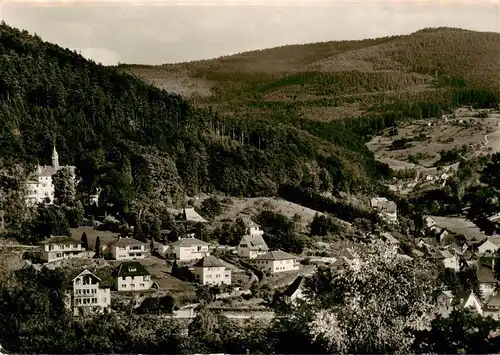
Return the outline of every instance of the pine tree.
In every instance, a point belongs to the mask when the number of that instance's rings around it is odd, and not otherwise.
[[[84,231],[81,238],[82,246],[86,251],[88,248],[88,238],[85,232]]]
[[[95,242],[95,251],[96,257],[101,257],[100,242],[100,238],[98,235]]]

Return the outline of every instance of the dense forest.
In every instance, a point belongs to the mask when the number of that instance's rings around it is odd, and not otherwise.
[[[104,188],[106,202],[123,210],[145,201],[156,201],[165,205],[182,204],[186,194],[191,196],[202,191],[218,191],[239,196],[276,195],[282,186],[315,186],[319,189],[335,189],[347,190],[363,186],[370,190],[384,171],[378,166],[358,135],[340,127],[325,134],[313,134],[322,127],[304,130],[292,124],[268,121],[263,117],[239,116],[226,117],[210,109],[195,108],[179,96],[162,91],[131,76],[92,62],[71,51],[43,41],[38,37],[3,24],[0,28],[0,66],[3,74],[0,80],[0,117],[1,135],[0,166],[5,175],[13,177],[20,165],[32,168],[35,163],[50,164],[51,150],[56,144],[62,164],[75,165],[82,182],[79,187],[89,193],[99,186]],[[315,185],[317,178],[332,183]]]

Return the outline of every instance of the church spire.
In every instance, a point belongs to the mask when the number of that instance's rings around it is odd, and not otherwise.
[[[56,169],[56,170],[59,169],[59,165],[58,154],[56,150],[55,143],[53,147],[52,160],[52,167]]]

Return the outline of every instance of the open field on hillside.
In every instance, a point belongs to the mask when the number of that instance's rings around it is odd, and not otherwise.
[[[262,210],[271,210],[291,218],[296,214],[301,215],[303,227],[306,227],[312,220],[317,212],[320,216],[322,213],[300,205],[278,198],[273,198],[263,197],[261,198],[231,198],[232,203],[228,205],[223,213],[217,218],[218,220],[233,219],[243,215],[250,217]]]
[[[70,230],[72,239],[79,241],[81,240],[81,237],[84,232],[87,234],[87,237],[89,248],[93,248],[95,245],[95,241],[99,235],[101,246],[105,245],[111,242],[116,239],[119,235],[118,233],[114,233],[109,231],[102,231],[95,229],[92,227],[80,227],[78,228],[73,228]]]
[[[439,118],[418,121],[403,127],[398,127],[398,134],[394,136],[376,136],[367,145],[377,159],[388,164],[394,169],[430,167],[440,159],[440,151],[467,146],[469,151],[463,157],[468,158],[491,151],[489,147],[499,148],[500,135],[498,124],[500,117],[500,113],[490,113],[488,118],[477,118],[470,115],[446,120]],[[390,150],[393,142],[401,139],[410,139],[409,148]],[[415,161],[409,162],[410,155],[418,161],[418,165],[415,165]],[[427,125],[432,122],[432,126]],[[484,137],[488,138],[487,142]],[[460,121],[467,123],[466,125]]]

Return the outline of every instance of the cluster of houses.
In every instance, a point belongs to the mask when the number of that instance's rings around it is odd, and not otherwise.
[[[155,244],[151,251],[148,244],[130,237],[117,237],[109,243],[101,246],[101,255],[107,258],[121,262],[113,273],[113,289],[119,292],[147,291],[159,287],[152,279],[151,274],[141,262],[148,257],[150,253],[154,253],[167,260],[174,260],[179,263],[189,265],[188,269],[192,272],[195,281],[204,285],[231,285],[231,265],[211,254],[215,247],[208,243],[191,236],[166,244]],[[247,230],[237,247],[232,252],[263,272],[270,274],[299,270],[299,265],[296,256],[279,250],[270,251],[263,237],[264,232],[256,223],[246,219]],[[67,305],[77,314],[84,312],[107,309],[111,303],[111,293],[110,288],[101,288],[101,279],[86,268],[73,279],[73,290],[68,294]],[[41,243],[39,257],[43,262],[51,263],[69,259],[90,259],[95,257],[95,252],[86,250],[80,241],[67,237],[52,237]],[[185,209],[184,214],[198,214],[192,209]]]
[[[452,237],[451,233],[445,229],[438,226],[432,217],[426,216],[424,220],[424,227],[431,236],[417,239],[417,246],[424,251],[413,250],[421,256],[433,259],[440,263],[445,268],[459,272],[463,265],[476,268],[480,295],[475,294],[472,290],[454,295],[449,291],[444,291],[437,297],[440,313],[444,316],[448,315],[453,309],[467,307],[471,308],[481,315],[490,316],[496,319],[500,319],[500,296],[497,292],[499,284],[494,275],[495,261],[495,253],[500,247],[500,237],[496,236],[486,237],[463,236],[462,240]]]

